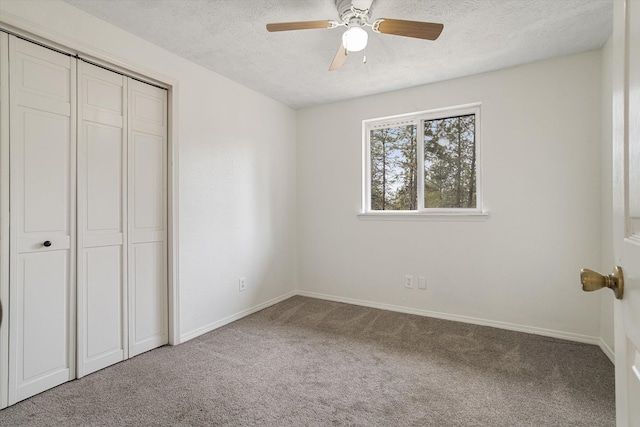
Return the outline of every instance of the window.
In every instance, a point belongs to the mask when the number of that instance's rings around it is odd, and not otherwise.
[[[365,143],[365,183],[364,212],[375,214],[393,213],[408,214],[473,214],[482,213],[480,186],[480,159],[479,152],[480,106],[477,104],[418,113],[364,121]]]

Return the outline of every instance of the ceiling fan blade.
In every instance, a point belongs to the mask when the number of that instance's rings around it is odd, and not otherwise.
[[[275,23],[270,23],[265,26],[269,32],[296,30],[312,29],[333,28],[338,25],[336,21],[328,20],[322,20],[318,21],[305,21],[297,22]]]
[[[443,24],[414,21],[391,19],[379,19],[374,22],[373,26],[373,30],[380,33],[430,40],[436,40],[440,35],[443,29]]]
[[[346,61],[348,53],[346,49],[342,43],[341,43],[340,47],[337,52],[329,69],[329,71],[333,71],[340,68]]]

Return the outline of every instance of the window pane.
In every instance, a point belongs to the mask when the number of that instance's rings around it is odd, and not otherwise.
[[[393,127],[371,130],[370,135],[371,165],[371,210],[417,210],[417,162],[416,125],[404,125]]]
[[[425,208],[476,208],[476,160],[475,137],[475,114],[461,116],[424,121],[424,169],[425,167],[424,200]]]

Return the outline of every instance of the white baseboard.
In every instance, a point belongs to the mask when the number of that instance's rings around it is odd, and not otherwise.
[[[599,345],[603,350],[607,356],[611,357],[603,347],[604,343],[599,337],[578,334],[535,327],[491,320],[425,310],[355,299],[339,297],[311,292],[305,291],[298,291],[297,295],[326,300],[398,312],[436,318],[492,327],[550,337],[588,344]]]
[[[254,313],[276,304],[297,295],[297,291],[292,291],[252,307],[209,324],[196,329],[190,332],[185,333],[180,336],[180,343],[183,343],[235,321]]]
[[[600,348],[610,360],[615,366],[615,354],[613,350],[602,338],[599,338],[598,344]]]
[[[362,300],[298,290],[289,292],[280,296],[204,326],[180,336],[180,342],[183,343],[211,331],[297,295],[331,301],[391,311],[460,322],[503,329],[578,342],[597,345],[614,364],[615,359],[613,350],[599,337],[571,333],[567,332],[491,320],[432,311]]]

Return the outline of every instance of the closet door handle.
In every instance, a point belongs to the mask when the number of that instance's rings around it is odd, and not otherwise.
[[[48,240],[44,242],[43,245],[45,247],[50,247],[52,245],[51,241],[48,241]]]

